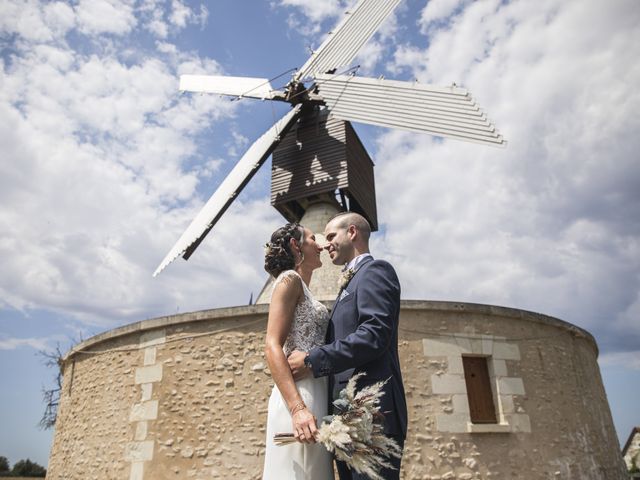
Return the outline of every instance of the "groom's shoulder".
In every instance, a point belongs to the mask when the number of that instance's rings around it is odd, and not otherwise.
[[[371,264],[375,264],[384,268],[389,268],[393,269],[393,267],[389,261],[383,259],[373,258]]]
[[[387,261],[383,259],[374,259],[369,262],[366,266],[370,269],[376,270],[390,275],[397,276],[394,267]]]

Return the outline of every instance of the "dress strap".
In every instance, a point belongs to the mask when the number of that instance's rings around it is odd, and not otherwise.
[[[311,297],[311,293],[309,289],[305,283],[300,275],[294,270],[285,270],[279,274],[275,281],[274,280],[273,289],[284,279],[292,279],[296,278],[300,280],[302,286],[304,297],[308,299]]]
[[[304,289],[304,283],[298,273],[293,270],[286,270],[282,272],[281,272],[275,280],[273,284],[273,286],[274,290],[276,286],[285,279],[293,279],[298,278],[302,283]]]

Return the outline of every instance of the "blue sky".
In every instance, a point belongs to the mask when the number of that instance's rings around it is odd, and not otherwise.
[[[0,0],[0,256],[3,260],[0,283],[0,454],[14,462],[27,457],[46,465],[52,434],[36,429],[43,409],[40,392],[54,377],[36,354],[118,326],[170,313],[243,304],[262,287],[261,244],[283,220],[269,204],[269,168],[259,172],[188,263],[178,259],[154,280],[151,273],[241,154],[288,109],[286,105],[178,93],[178,76],[187,72],[273,78],[304,63],[310,46],[316,48],[350,2],[298,0],[185,2],[181,0],[78,0],[73,2]],[[504,1],[406,0],[360,53],[358,74],[468,88],[510,143],[505,150],[362,125],[355,126],[376,164],[376,190],[381,231],[373,239],[373,254],[393,261],[403,283],[404,298],[478,302],[532,310],[561,318],[593,332],[601,349],[600,364],[619,437],[623,442],[640,415],[632,399],[640,397],[640,116],[640,65],[640,11],[635,0]]]

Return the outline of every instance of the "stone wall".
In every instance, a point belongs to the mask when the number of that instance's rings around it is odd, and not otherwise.
[[[401,315],[400,354],[408,399],[410,424],[402,471],[403,479],[622,479],[625,471],[596,360],[597,350],[590,334],[556,319],[517,310],[479,305],[404,301]],[[258,305],[200,312],[146,321],[103,334],[79,345],[67,356],[62,397],[48,474],[51,479],[97,479],[260,478],[264,456],[266,407],[273,383],[263,355],[267,305]],[[499,422],[485,427],[470,423],[461,361],[462,354],[483,355],[489,359]]]

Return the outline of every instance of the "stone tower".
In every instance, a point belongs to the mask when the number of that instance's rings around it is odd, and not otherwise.
[[[479,479],[540,480],[557,479],[620,480],[627,478],[598,366],[596,342],[589,333],[564,321],[540,314],[503,307],[452,302],[402,300],[399,330],[399,351],[408,402],[409,428],[400,478],[407,480]],[[267,403],[273,383],[263,354],[268,305],[262,304],[188,313],[147,320],[111,330],[76,345],[63,359],[64,378],[47,479],[111,478],[137,480],[226,478],[259,479],[263,468]]]

